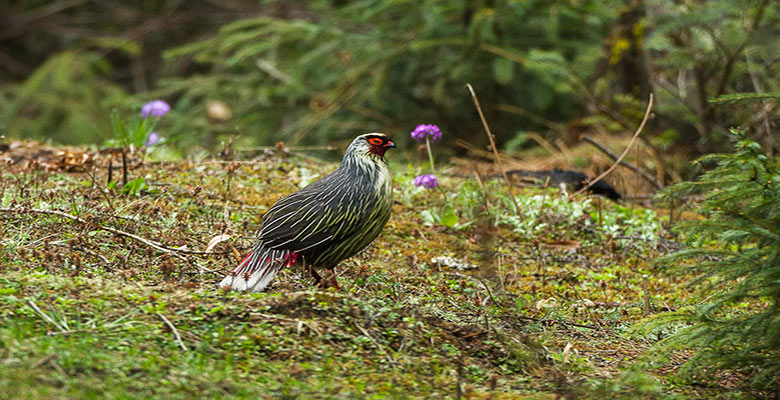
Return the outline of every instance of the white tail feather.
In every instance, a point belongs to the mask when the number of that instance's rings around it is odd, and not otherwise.
[[[285,265],[290,252],[286,251],[265,250],[257,248],[220,282],[219,287],[226,290],[231,290],[258,292],[262,291],[268,286],[275,276]]]

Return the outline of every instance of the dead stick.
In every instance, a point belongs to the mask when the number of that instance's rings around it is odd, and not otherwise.
[[[646,316],[650,313],[650,299],[648,289],[648,285],[647,276],[645,273],[642,277],[642,287],[644,294],[644,304],[643,315]]]
[[[498,167],[508,186],[510,195],[514,203],[516,212],[519,212],[519,207],[515,198],[511,190],[513,186],[504,169],[494,140],[494,137],[488,125],[481,108],[479,101],[473,88],[470,84],[466,84],[466,86],[470,92],[474,103],[484,128],[491,144],[491,147]]]
[[[466,84],[467,87],[471,94],[472,98],[488,137],[498,166],[507,184],[511,186],[511,181],[509,180],[501,162],[494,139],[494,137],[487,123],[483,113],[481,109],[479,101],[473,88],[470,84]]]
[[[461,360],[459,360],[457,365],[456,374],[457,372],[456,393],[456,400],[461,400],[462,398],[462,382],[463,368]]]
[[[596,330],[601,328],[600,327],[592,325],[580,324],[566,321],[562,320],[548,320],[530,317],[524,316],[517,316],[518,319],[521,319],[536,322],[549,322],[557,324],[574,326],[579,327]]]
[[[156,313],[166,324],[172,331],[179,345],[182,349],[182,350],[187,351],[189,350],[185,344],[184,344],[178,331],[174,325],[162,314],[160,313]]]
[[[485,284],[480,280],[476,278],[461,273],[453,272],[448,272],[450,273],[446,273],[446,275],[455,276],[462,278],[471,280],[472,281],[477,283],[484,288],[488,295],[488,297],[494,304],[498,304],[494,298],[493,297],[492,293],[486,284]]]
[[[56,322],[49,316],[42,311],[33,300],[29,300],[28,303],[42,318],[53,325],[60,330],[62,334],[67,336],[68,332],[61,326]]]
[[[368,331],[364,329],[361,325],[359,325],[357,321],[353,321],[353,323],[361,332],[365,336],[372,342],[378,351],[382,350],[386,360],[392,365],[397,366],[396,362],[379,344]]]
[[[341,149],[335,146],[329,145],[323,146],[297,146],[287,147],[291,151],[313,151],[317,150],[326,151],[336,151]],[[268,150],[278,150],[280,146],[254,146],[256,147],[237,148],[236,151],[242,152],[246,152]]]
[[[112,265],[110,261],[104,256],[101,254],[88,249],[83,247],[74,247],[75,250],[80,250],[93,255],[97,257],[104,262],[107,266],[111,266]]]
[[[112,179],[112,160],[110,157],[108,160],[108,172],[107,181],[106,185],[109,185],[111,183]]]
[[[571,197],[578,195],[587,190],[614,170],[626,155],[644,128],[645,125],[648,120],[653,106],[654,100],[653,94],[651,92],[649,99],[648,105],[644,116],[638,128],[632,137],[629,143],[613,165],[603,173],[596,178],[592,180],[585,186],[570,196]]]
[[[98,225],[79,217],[55,210],[46,210],[25,208],[0,208],[0,212],[15,213],[28,213],[54,215],[67,218],[79,222],[89,225],[94,225],[99,229],[105,230],[119,235],[131,238],[147,245],[160,251],[171,254],[185,261],[187,260],[179,254],[220,254],[212,252],[204,252],[181,249],[175,249],[163,246],[163,245],[136,235],[110,227]],[[198,267],[210,272],[216,272],[200,266]]]
[[[126,152],[124,148],[123,149],[122,154],[122,158],[123,186],[127,185],[127,169]]]
[[[653,178],[633,164],[625,160],[621,160],[620,164],[626,167],[635,172],[641,176],[650,183],[658,189],[662,189],[663,187],[657,180]],[[613,153],[603,145],[599,143],[594,139],[586,135],[583,135],[579,137],[582,140],[589,143],[601,151],[608,156],[614,161],[618,159],[618,156]]]

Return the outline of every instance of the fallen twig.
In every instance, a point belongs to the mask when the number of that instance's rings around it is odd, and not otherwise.
[[[211,161],[206,161],[193,164],[194,165],[199,166],[203,165],[222,164],[232,165],[233,164],[246,164],[251,165],[260,164],[264,162],[261,160],[252,160],[248,161],[238,160],[227,161],[217,160],[213,160]]]
[[[643,316],[645,316],[649,315],[650,311],[650,298],[648,290],[648,283],[647,274],[643,274],[642,279],[642,289],[644,293],[644,301]]]
[[[547,322],[548,323],[566,325],[596,330],[602,329],[601,327],[592,325],[581,324],[567,321],[563,320],[551,319],[542,319],[524,316],[517,316],[517,318],[529,321],[543,323]]]
[[[291,151],[334,151],[341,150],[337,147],[332,145],[326,145],[322,146],[299,146],[285,147]],[[277,150],[280,148],[277,146],[255,146],[253,147],[249,147],[236,149],[236,151],[242,152],[240,151],[246,152],[268,150]]]
[[[648,104],[643,119],[627,146],[612,166],[596,178],[592,180],[586,185],[576,192],[569,197],[573,197],[582,193],[587,190],[614,170],[620,163],[626,155],[644,128],[645,125],[649,118],[654,102],[654,98],[651,92]]]
[[[126,153],[124,148],[123,146],[122,153],[122,183],[123,187],[127,185],[127,170],[128,170],[127,166]]]
[[[662,189],[664,187],[658,181],[645,172],[640,169],[636,166],[629,162],[625,160],[621,160],[619,163],[624,166],[635,172],[641,176],[650,183],[658,189]],[[589,143],[601,151],[608,156],[614,161],[618,159],[618,156],[613,153],[608,149],[604,146],[596,141],[592,138],[586,135],[579,136],[581,140]]]
[[[493,301],[494,304],[498,304],[494,298],[488,286],[478,279],[465,274],[454,272],[447,272],[446,275],[456,276],[462,278],[468,279],[472,281],[476,282],[485,289],[488,295],[488,299],[492,301]],[[484,306],[485,302],[483,302]]]
[[[160,313],[156,313],[156,315],[160,317],[172,331],[179,345],[182,349],[182,350],[187,351],[189,350],[185,344],[184,344],[178,331],[174,325],[162,314]]]
[[[101,254],[83,247],[74,247],[74,249],[83,251],[87,253],[91,254],[97,257],[104,262],[107,266],[111,266],[112,264],[106,257]]]
[[[383,355],[384,355],[386,360],[392,365],[397,367],[397,363],[379,344],[369,332],[360,325],[359,325],[357,321],[353,321],[353,323],[363,335],[367,337],[374,345],[378,351],[382,351]]]
[[[21,207],[17,208],[0,208],[0,212],[11,213],[26,213],[54,215],[66,218],[88,225],[92,225],[100,229],[133,239],[165,253],[171,254],[185,261],[188,260],[179,254],[208,255],[221,254],[214,252],[205,252],[182,249],[176,249],[167,247],[161,244],[134,234],[128,233],[112,227],[98,225],[80,217],[68,214],[64,212],[55,210],[46,210]],[[209,272],[216,272],[208,269],[198,266]]]
[[[29,300],[28,303],[42,318],[48,322],[56,327],[63,335],[67,336],[70,332],[61,326],[39,308],[37,304],[33,300]]]

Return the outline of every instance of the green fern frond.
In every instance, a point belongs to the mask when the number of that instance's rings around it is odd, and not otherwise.
[[[776,101],[780,99],[780,93],[737,93],[735,94],[731,94],[723,95],[713,98],[708,99],[708,102],[715,104],[724,105],[748,102],[755,102],[769,100],[774,100]]]

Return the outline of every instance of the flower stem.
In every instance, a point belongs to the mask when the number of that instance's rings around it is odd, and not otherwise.
[[[431,170],[434,174],[435,173],[434,160],[431,149],[430,141],[429,137],[426,136],[425,140],[426,142],[426,146],[430,164]]]

